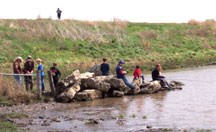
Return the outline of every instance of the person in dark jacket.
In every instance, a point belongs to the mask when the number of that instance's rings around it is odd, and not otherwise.
[[[53,63],[53,65],[50,69],[50,70],[52,74],[54,86],[56,87],[60,77],[61,77],[61,73],[57,67],[57,63]]]
[[[116,68],[116,72],[117,78],[122,79],[124,81],[125,85],[127,85],[129,88],[134,89],[135,89],[135,85],[134,87],[131,83],[130,84],[126,77],[125,75],[127,72],[123,70],[122,66],[124,66],[122,65],[126,63],[122,60],[120,60]]]
[[[100,67],[102,75],[103,76],[108,76],[109,74],[109,68],[110,70],[109,65],[107,62],[107,59],[105,58],[103,58],[103,62]]]
[[[58,19],[60,20],[61,19],[61,15],[62,11],[58,8],[56,12],[57,14]]]
[[[26,75],[30,74],[33,74],[34,68],[34,62],[31,56],[29,55],[27,58],[25,63],[24,64],[24,69],[23,70],[24,74],[28,74]],[[26,91],[33,90],[33,80],[32,76],[25,76],[25,79]]]
[[[153,81],[158,80],[161,82],[162,86],[162,87],[171,88],[171,87],[167,81],[166,80],[165,76],[162,76],[161,74],[162,68],[160,64],[157,64],[152,72],[152,77]]]

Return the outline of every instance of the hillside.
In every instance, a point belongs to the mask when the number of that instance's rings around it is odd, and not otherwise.
[[[39,57],[43,59],[43,62],[47,70],[54,62],[60,63],[59,64],[60,69],[66,74],[75,69],[86,70],[95,64],[100,63],[103,57],[107,57],[113,69],[119,60],[124,59],[126,63],[127,70],[131,72],[137,64],[141,65],[143,70],[149,70],[157,63],[161,63],[165,69],[204,65],[211,63],[216,61],[216,22],[212,21],[208,21],[200,23],[195,21],[190,21],[189,23],[179,24],[172,23],[168,24],[133,23],[116,20],[113,22],[94,22],[70,20],[62,20],[62,21],[46,19],[28,20],[22,19],[24,20],[0,20],[0,62],[1,72],[12,72],[12,62],[15,57],[20,56],[25,58],[30,54],[35,59]]]

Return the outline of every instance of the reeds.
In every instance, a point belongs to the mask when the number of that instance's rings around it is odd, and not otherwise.
[[[32,99],[33,95],[33,94],[26,92],[25,90],[18,86],[17,82],[16,81],[11,78],[13,77],[6,78],[0,77],[0,96],[4,96],[11,100],[12,100],[18,103],[18,102],[21,103],[19,102],[25,103],[23,102],[28,102]]]

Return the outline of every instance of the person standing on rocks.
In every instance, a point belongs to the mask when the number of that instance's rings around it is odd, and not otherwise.
[[[104,76],[108,76],[109,74],[109,72],[110,68],[108,62],[107,64],[107,59],[105,58],[103,58],[103,62],[100,67],[100,69],[103,77]]]
[[[171,88],[171,87],[167,81],[166,80],[165,76],[162,76],[161,74],[162,68],[160,64],[157,64],[152,72],[152,77],[153,81],[157,80],[161,82],[162,86],[162,87]]]
[[[142,82],[144,85],[144,76],[139,66],[137,65],[135,69],[133,74],[134,76],[134,80],[141,78],[142,78]]]
[[[60,20],[61,19],[61,15],[62,11],[58,8],[56,12],[57,14],[58,19]]]
[[[125,85],[127,85],[129,88],[134,89],[135,89],[135,85],[134,87],[131,83],[130,84],[126,77],[125,75],[127,72],[123,70],[122,66],[124,66],[122,65],[126,63],[122,60],[120,60],[116,68],[116,72],[117,78],[122,79],[124,81]]]
[[[53,81],[55,88],[56,88],[58,82],[60,77],[61,77],[61,73],[57,67],[57,63],[53,63],[53,65],[50,69],[51,73],[52,73]]]
[[[42,92],[45,92],[45,88],[44,77],[44,68],[42,64],[42,61],[39,57],[36,61],[38,65],[37,71],[38,70],[42,71],[41,72],[41,80]]]
[[[22,83],[22,77],[19,75],[17,74],[22,74],[21,62],[23,61],[22,57],[18,57],[14,60],[13,65],[13,71],[15,75],[14,74],[14,78],[17,82],[19,87],[21,87]]]
[[[29,74],[33,74],[34,68],[34,62],[31,56],[29,55],[27,58],[25,63],[24,64],[24,69],[23,70],[24,74],[28,75]],[[32,92],[33,88],[33,80],[32,76],[25,76],[25,81],[26,91],[27,91],[31,90]]]

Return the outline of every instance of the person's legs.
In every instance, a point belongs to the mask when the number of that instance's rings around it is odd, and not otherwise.
[[[14,75],[14,77],[17,82],[19,87],[21,87],[22,83],[22,77],[19,75]]]
[[[142,83],[144,83],[144,75],[141,76],[142,79]]]
[[[131,88],[136,88],[130,83],[129,82],[125,76],[123,76],[122,79],[124,81],[125,85],[126,85],[130,88],[133,89]]]
[[[33,90],[33,80],[32,76],[29,76],[29,78],[30,90]]]
[[[44,80],[44,76],[42,77],[41,78],[42,90],[43,91],[45,91],[45,87]]]
[[[25,81],[26,91],[29,91],[29,80],[28,76],[23,77],[25,78]]]

